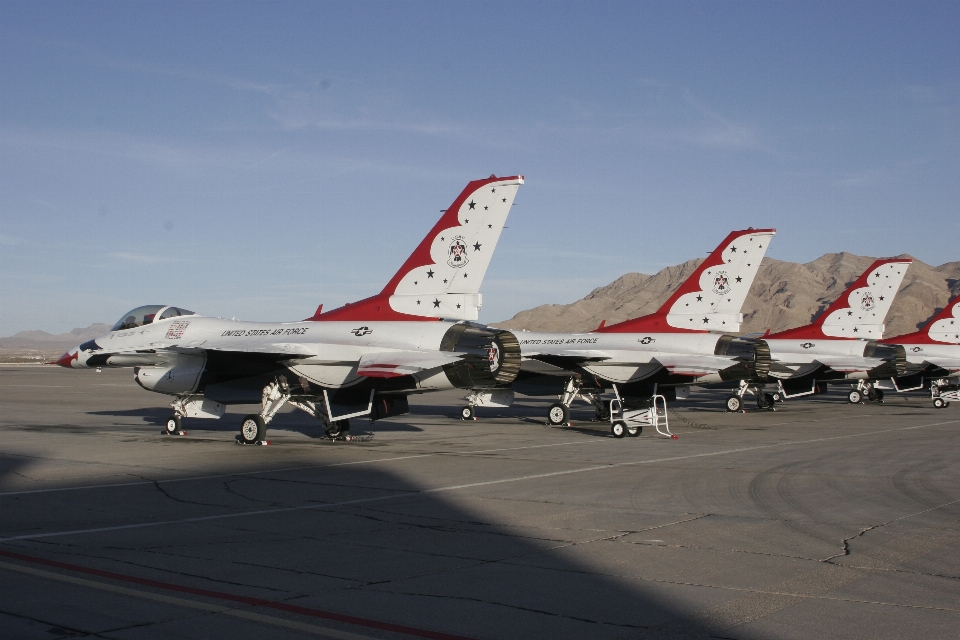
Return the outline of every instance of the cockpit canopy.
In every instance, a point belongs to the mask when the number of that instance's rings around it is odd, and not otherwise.
[[[193,311],[166,305],[146,305],[134,309],[125,314],[113,327],[110,331],[116,331],[132,329],[153,323],[153,322],[180,316],[185,316],[196,315]]]

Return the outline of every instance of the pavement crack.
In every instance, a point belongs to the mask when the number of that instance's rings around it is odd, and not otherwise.
[[[552,611],[502,602],[498,601],[466,596],[444,595],[417,592],[397,591],[387,591],[386,593],[409,596],[466,601],[502,607],[514,610],[556,617],[562,619],[601,625],[632,629],[650,629],[649,626],[638,625],[622,622],[612,622],[564,614]]]
[[[960,503],[960,499],[956,499],[951,501],[893,519],[886,522],[863,528],[855,535],[843,539],[842,544],[842,551],[820,561],[831,564],[838,564],[832,561],[837,558],[851,555],[850,542],[865,535],[867,533],[894,523],[955,504]]]

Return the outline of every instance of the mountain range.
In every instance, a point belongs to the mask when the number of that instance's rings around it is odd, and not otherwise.
[[[745,321],[741,327],[741,333],[762,333],[768,329],[777,331],[807,324],[836,299],[849,284],[873,262],[874,258],[844,253],[831,253],[804,264],[765,258],[744,304]],[[695,259],[662,270],[653,275],[627,273],[609,284],[595,289],[582,299],[570,304],[548,304],[523,311],[495,326],[516,330],[578,332],[594,330],[604,319],[608,325],[654,312],[703,260]],[[912,332],[925,323],[954,296],[960,294],[960,262],[950,262],[935,267],[915,259],[909,268],[886,320],[886,337]],[[56,357],[69,348],[107,333],[111,325],[94,323],[86,327],[55,335],[44,331],[23,331],[9,337],[0,338],[0,358],[4,361],[34,361]]]
[[[743,306],[744,320],[740,333],[759,333],[768,330],[777,331],[807,324],[839,296],[875,259],[843,252],[826,254],[811,262],[803,264],[764,258],[756,278]],[[655,274],[627,273],[606,286],[595,289],[582,299],[566,305],[548,304],[523,311],[495,326],[509,329],[537,331],[578,332],[594,330],[605,320],[608,325],[654,312],[704,259],[695,259],[662,270]],[[910,266],[886,320],[885,337],[913,332],[928,320],[954,296],[960,293],[960,262],[951,262],[935,267],[914,259]]]

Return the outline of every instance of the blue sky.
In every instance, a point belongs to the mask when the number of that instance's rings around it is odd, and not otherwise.
[[[31,328],[59,332],[98,321],[112,322],[128,309],[147,303],[172,303],[209,315],[255,320],[293,320],[377,293],[466,183],[491,174],[527,176],[484,284],[483,321],[494,322],[537,304],[571,302],[629,270],[647,273],[707,253],[730,229],[772,225],[779,230],[769,256],[804,262],[835,250],[875,256],[909,253],[932,265],[960,259],[960,4],[912,2],[390,3],[0,2],[0,336]]]

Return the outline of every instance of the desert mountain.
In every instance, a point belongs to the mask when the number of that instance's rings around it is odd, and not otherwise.
[[[109,332],[111,326],[103,323],[94,323],[84,328],[75,328],[69,332],[55,335],[44,331],[34,330],[20,332],[12,336],[0,338],[0,348],[7,349],[42,349],[65,350],[86,341],[103,335]]]
[[[743,307],[745,319],[741,332],[748,333],[787,329],[808,323],[838,297],[875,258],[843,253],[827,254],[809,263],[801,264],[765,258]],[[503,328],[543,331],[573,332],[594,330],[604,319],[608,325],[654,312],[700,263],[701,258],[663,269],[654,275],[628,273],[608,285],[596,289],[579,301],[565,305],[544,305],[524,311],[496,325]],[[914,331],[941,309],[951,297],[960,293],[960,262],[952,262],[935,267],[916,260],[909,268],[886,321],[886,337]]]

